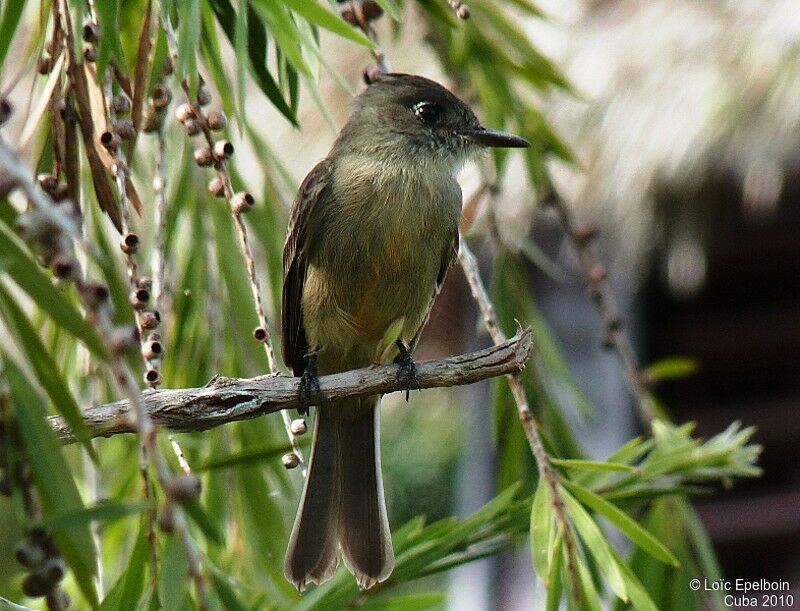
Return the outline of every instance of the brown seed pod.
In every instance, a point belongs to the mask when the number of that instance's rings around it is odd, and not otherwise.
[[[383,15],[383,9],[373,0],[363,0],[361,6],[362,14],[365,20],[369,22],[379,18]]]
[[[175,528],[175,507],[171,504],[167,504],[158,514],[157,522],[160,530],[165,533],[172,533]]]
[[[237,214],[249,211],[254,205],[255,201],[252,195],[246,192],[237,192],[231,200],[231,207],[233,212]]]
[[[211,150],[207,147],[202,147],[194,150],[194,157],[195,161],[199,166],[204,167],[211,166],[214,162],[214,155]]]
[[[50,73],[53,65],[52,60],[49,56],[43,56],[38,59],[37,65],[37,72],[42,75],[46,75]]]
[[[148,340],[142,346],[141,351],[143,358],[149,361],[159,358],[163,356],[163,347],[160,341]]]
[[[201,133],[201,128],[200,124],[198,120],[192,117],[191,117],[182,122],[185,128],[188,135],[192,137]]]
[[[51,264],[54,276],[61,279],[69,279],[76,278],[79,268],[77,260],[73,257],[65,253],[59,253],[54,258]]]
[[[137,288],[130,293],[129,300],[131,304],[135,310],[142,310],[146,307],[148,302],[150,298],[150,293],[145,289]]]
[[[195,115],[193,109],[189,103],[183,103],[176,108],[175,113],[176,117],[179,122],[184,123],[190,119],[194,119]]]
[[[164,109],[156,108],[151,100],[148,104],[142,126],[142,131],[146,133],[154,133],[158,132],[162,129],[165,115]]]
[[[224,183],[223,179],[217,176],[210,181],[208,185],[208,190],[210,194],[216,197],[224,197],[225,193]]]
[[[306,423],[304,419],[300,418],[292,421],[290,425],[290,431],[295,435],[304,435],[307,431],[307,427]]]
[[[88,43],[94,43],[98,42],[100,29],[98,24],[91,21],[86,21],[83,26],[83,40]]]
[[[154,310],[146,310],[139,312],[138,318],[139,324],[144,330],[151,330],[157,328],[160,323],[160,314]]]
[[[165,485],[165,491],[169,497],[176,502],[180,503],[184,503],[198,498],[201,492],[202,486],[200,479],[195,474],[180,474],[172,477]]]
[[[100,142],[107,150],[111,152],[115,152],[119,146],[120,140],[119,135],[111,131],[104,131],[100,136]]]
[[[122,239],[120,243],[120,249],[126,254],[135,254],[138,250],[138,248],[140,241],[137,234],[130,232],[129,231]]]
[[[136,134],[136,130],[133,121],[130,117],[125,117],[117,121],[114,126],[114,132],[122,139],[128,140],[134,138]]]
[[[292,469],[296,468],[299,464],[299,458],[296,453],[292,452],[287,452],[282,457],[282,462],[283,466],[287,469]]]
[[[37,181],[42,189],[48,194],[52,196],[55,192],[59,184],[58,178],[54,175],[50,174],[41,174],[37,176]]]
[[[152,387],[159,385],[163,381],[159,370],[153,367],[148,369],[145,373],[143,377],[145,382]]]
[[[38,573],[30,573],[22,580],[22,590],[25,595],[32,598],[37,598],[46,596],[50,589],[49,585],[43,576]]]
[[[42,565],[45,560],[45,556],[44,551],[41,546],[26,538],[19,541],[15,548],[15,558],[19,564],[28,569],[37,569]]]
[[[220,110],[213,110],[208,113],[206,118],[208,125],[211,130],[218,131],[222,130],[226,127],[227,123],[227,118],[224,112]]]
[[[206,86],[201,83],[198,89],[197,97],[197,101],[200,106],[204,106],[208,104],[212,101],[212,97],[210,92]]]
[[[13,113],[13,106],[7,98],[3,97],[0,100],[0,126],[6,123]]]
[[[109,290],[107,286],[95,281],[89,281],[82,284],[79,288],[79,292],[88,308],[96,308],[106,303],[109,297]]]
[[[112,106],[115,112],[119,114],[126,114],[130,113],[131,109],[131,100],[125,95],[121,94],[113,97],[112,102]]]
[[[92,63],[96,61],[97,57],[97,49],[95,45],[89,44],[85,44],[83,50],[83,56],[86,61]]]
[[[64,578],[66,571],[66,567],[63,559],[59,557],[57,558],[50,558],[46,560],[40,572],[42,576],[51,588],[59,583]]]
[[[154,106],[159,109],[164,108],[170,103],[172,96],[170,89],[161,83],[154,86],[152,93],[151,100]]]
[[[471,14],[469,7],[466,5],[461,5],[456,11],[457,16],[461,19],[464,20],[468,20]]]
[[[260,342],[264,342],[267,338],[268,334],[265,328],[259,326],[253,330],[253,337],[256,341]]]
[[[342,18],[349,24],[357,27],[359,24],[352,6],[347,5],[342,8],[340,13]]]
[[[230,141],[226,140],[218,140],[214,145],[214,152],[215,156],[219,159],[226,159],[232,156],[234,152],[234,147]]]

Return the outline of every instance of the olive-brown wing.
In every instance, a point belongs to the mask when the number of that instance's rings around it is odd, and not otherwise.
[[[330,193],[330,179],[331,169],[330,162],[326,159],[316,165],[303,181],[294,202],[283,255],[284,279],[282,297],[282,353],[285,364],[292,369],[296,376],[302,375],[305,364],[305,356],[309,348],[303,323],[302,304],[303,291],[311,248],[309,227],[315,213],[316,204]]]

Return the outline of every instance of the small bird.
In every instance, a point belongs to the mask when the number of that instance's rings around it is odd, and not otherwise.
[[[417,75],[381,74],[356,99],[351,116],[339,134],[328,156],[316,165],[302,183],[294,203],[284,253],[284,282],[282,298],[282,350],[285,363],[301,378],[299,396],[303,408],[317,404],[311,454],[305,486],[287,550],[285,577],[302,591],[309,582],[320,584],[331,577],[338,565],[339,553],[363,590],[388,578],[395,564],[382,483],[379,436],[379,395],[325,403],[319,392],[318,376],[381,363],[399,363],[398,377],[411,389],[417,377],[411,355],[447,272],[457,255],[462,196],[456,175],[463,163],[486,147],[528,147],[528,141],[513,135],[483,127],[469,107],[440,84]]]

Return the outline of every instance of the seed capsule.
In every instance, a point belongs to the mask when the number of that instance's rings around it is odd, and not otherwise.
[[[211,150],[207,147],[203,147],[195,150],[194,155],[195,162],[202,167],[206,167],[212,165],[214,161],[214,156]]]
[[[208,113],[206,118],[209,128],[215,131],[219,131],[224,129],[227,124],[227,118],[224,112],[220,110],[215,110]]]
[[[282,462],[283,466],[287,469],[292,469],[296,468],[299,464],[299,459],[297,455],[293,452],[288,452],[282,456]]]
[[[255,201],[252,195],[246,192],[237,192],[231,200],[231,207],[233,212],[238,214],[249,211],[254,205]]]

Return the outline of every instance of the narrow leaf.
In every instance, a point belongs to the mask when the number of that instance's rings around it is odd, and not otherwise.
[[[90,434],[81,414],[81,411],[74,398],[62,373],[58,368],[52,355],[44,345],[28,319],[0,281],[0,315],[5,321],[8,328],[16,339],[17,346],[26,356],[35,374],[38,381],[46,392],[56,410],[64,417],[78,440],[82,441],[88,452],[94,457],[94,452],[89,442]]]
[[[550,460],[554,465],[568,469],[611,472],[638,472],[637,468],[633,466],[624,464],[600,461],[577,459],[558,459],[554,458]]]
[[[80,510],[84,506],[69,467],[64,458],[61,447],[47,421],[43,402],[24,375],[12,361],[5,356],[5,372],[10,386],[15,407],[14,411],[25,450],[25,454],[31,467],[35,484],[46,516],[65,510]],[[53,532],[58,548],[72,571],[80,589],[92,607],[96,607],[98,603],[94,580],[96,568],[95,549],[88,523],[69,527],[55,528]]]
[[[374,42],[358,30],[351,26],[339,16],[322,7],[316,0],[284,0],[286,5],[310,22],[334,33],[335,34],[369,48],[373,48],[376,46]]]
[[[49,278],[34,259],[28,255],[18,238],[11,233],[7,226],[0,224],[0,271],[7,272],[17,285],[21,288],[60,326],[82,341],[95,355],[102,359],[106,359],[106,351],[102,342],[90,324],[84,320],[73,303],[66,298],[63,293],[55,288]]]
[[[677,566],[678,562],[674,555],[650,533],[629,516],[605,499],[588,489],[573,483],[566,481],[562,484],[583,504],[605,517],[621,530],[630,540],[655,558],[663,562]]]

